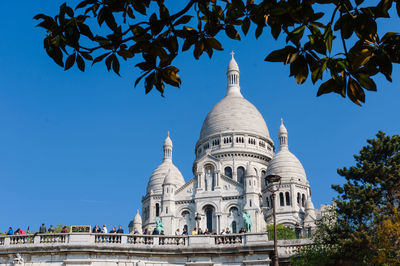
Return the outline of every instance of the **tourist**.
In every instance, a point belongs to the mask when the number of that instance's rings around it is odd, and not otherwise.
[[[214,228],[212,231],[212,235],[217,235],[216,230]]]
[[[135,227],[133,231],[133,234],[139,234],[139,232],[136,227]]]
[[[49,230],[48,228],[48,233],[54,233],[55,229],[54,231],[53,225],[50,225]]]
[[[202,235],[203,233],[202,229],[200,227],[198,230],[198,235]]]
[[[99,225],[97,225],[93,228],[92,233],[101,233],[101,231]]]
[[[225,233],[225,229],[222,229],[221,233],[219,234],[224,235],[227,233]]]
[[[119,234],[123,234],[124,232],[124,230],[123,230],[121,225],[119,225],[117,232]]]
[[[116,230],[115,227],[112,227],[112,230],[108,233],[112,234],[116,234]]]
[[[297,239],[299,239],[301,234],[301,230],[302,230],[300,225],[299,222],[296,222],[295,227],[295,234]]]
[[[7,231],[6,235],[13,235],[14,233],[13,229],[11,228],[13,227],[9,227],[8,232]]]
[[[186,227],[184,227],[183,230],[182,235],[188,235],[188,232]]]
[[[206,228],[203,234],[206,235],[210,235],[210,233],[208,229],[209,228]]]
[[[228,235],[232,234],[231,233],[230,228],[229,230],[229,226],[228,228],[227,226],[225,234]],[[227,240],[225,241],[229,241],[230,244],[232,241],[232,237],[227,237]]]
[[[155,227],[152,233],[152,235],[159,235],[160,232],[158,231],[156,227]]]
[[[105,224],[104,223],[101,233],[107,234],[108,232],[108,230]]]
[[[307,237],[310,238],[311,238],[311,229],[312,229],[310,224],[308,223],[306,228],[305,229],[307,232]]]
[[[164,237],[160,237],[159,241],[159,245],[164,245],[165,241],[165,238]],[[164,230],[161,230],[160,235],[165,235]]]
[[[144,235],[149,235],[149,229],[147,228],[145,228],[143,234]],[[144,237],[144,243],[147,244],[148,238],[146,237]]]
[[[191,233],[191,235],[197,235],[198,233],[196,226]]]
[[[68,230],[66,226],[62,226],[64,227],[62,228],[61,233],[68,233]]]
[[[26,235],[26,234],[22,229],[18,228],[15,232],[14,234],[17,235]]]
[[[41,234],[45,234],[47,231],[45,224],[44,223],[40,226],[39,233]]]

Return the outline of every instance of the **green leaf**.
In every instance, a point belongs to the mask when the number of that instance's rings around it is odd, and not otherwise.
[[[272,52],[264,59],[265,61],[274,62],[283,62],[283,63],[287,62],[288,59],[290,55],[295,53],[299,51],[294,47],[292,46],[286,46],[286,47],[282,49],[276,50]]]
[[[77,54],[73,53],[69,56],[68,55],[67,61],[66,59],[64,70],[67,70],[72,67],[75,62],[76,55]]]
[[[181,17],[173,24],[174,26],[182,24],[186,24],[191,20],[192,16],[188,15],[185,15]]]
[[[360,85],[366,89],[370,91],[377,91],[377,88],[375,82],[371,79],[369,75],[363,73],[359,73],[357,76],[357,79]]]
[[[324,35],[324,39],[326,47],[330,53],[332,48],[333,34],[331,26],[331,24],[328,24],[325,29]]]
[[[351,101],[360,106],[361,106],[360,100],[362,102],[365,102],[365,94],[363,90],[356,80],[352,79],[354,78],[349,77],[347,89],[347,94]]]
[[[207,45],[216,50],[220,50],[220,51],[224,50],[222,46],[219,41],[214,38],[208,38],[207,40],[206,38]]]
[[[120,76],[119,72],[120,68],[120,65],[118,59],[115,54],[113,54],[113,58],[112,65],[113,71],[119,76]]]
[[[85,71],[85,65],[84,61],[80,55],[78,54],[76,58],[76,61],[79,69],[83,72]]]
[[[324,59],[319,60],[318,64],[319,64],[314,70],[312,73],[312,82],[315,84],[316,81],[320,79],[322,79],[323,72],[324,72],[327,66],[327,62],[328,62],[327,58],[322,58]]]
[[[333,92],[335,92],[337,89],[338,84],[333,79],[329,79],[329,80],[321,84],[317,93],[317,97],[322,96],[320,95],[327,94]]]
[[[93,65],[98,62],[102,61],[105,57],[109,55],[111,52],[106,52],[108,53],[105,53],[97,57],[93,60],[92,65]]]
[[[304,56],[300,54],[294,62],[290,64],[290,76],[294,76],[298,84],[303,84],[306,80],[308,76],[308,71],[309,73],[307,62]]]
[[[287,13],[287,9],[283,8],[279,8],[280,7],[276,8],[273,8],[270,13],[273,16],[279,16],[283,15]]]
[[[247,35],[250,25],[250,19],[251,18],[247,17],[246,18],[242,20],[242,25],[241,23],[242,30],[245,36],[246,35]]]
[[[239,40],[241,39],[239,34],[235,28],[234,29],[233,25],[226,25],[225,31],[228,37],[235,40]]]

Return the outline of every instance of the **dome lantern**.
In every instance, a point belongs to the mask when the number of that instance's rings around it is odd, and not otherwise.
[[[234,53],[232,50],[231,55],[232,57],[228,65],[227,74],[227,96],[238,96],[242,97],[241,92],[240,94],[239,75],[240,73],[238,65],[234,57]]]
[[[163,160],[165,161],[168,160],[172,161],[172,151],[173,147],[172,140],[170,138],[169,134],[170,134],[168,130],[167,135],[167,136],[164,142],[163,148],[164,154]]]
[[[283,123],[283,119],[281,117],[281,124],[278,132],[279,144],[279,151],[284,150],[288,150],[288,133],[286,128]]]

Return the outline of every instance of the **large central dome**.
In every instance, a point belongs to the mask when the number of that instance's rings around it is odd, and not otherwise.
[[[228,131],[244,132],[256,134],[269,139],[269,132],[265,121],[260,113],[255,106],[241,96],[226,95],[219,103],[218,102],[208,114],[202,126],[200,137],[202,139],[212,135]]]
[[[228,80],[227,94],[220,102],[216,104],[208,114],[202,126],[200,136],[200,140],[216,134],[229,131],[241,132],[258,135],[265,138],[269,138],[269,132],[264,119],[256,107],[244,98],[240,92],[239,79],[239,68],[232,54],[232,60],[229,62],[227,74]]]

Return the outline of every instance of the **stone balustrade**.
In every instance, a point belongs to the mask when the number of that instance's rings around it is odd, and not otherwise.
[[[14,260],[23,260],[31,265],[68,265],[72,264],[87,265],[118,265],[123,262],[127,265],[138,265],[139,261],[145,261],[147,265],[251,265],[269,265],[271,256],[273,252],[273,241],[269,240],[266,233],[255,233],[220,235],[194,235],[184,236],[162,235],[116,234],[68,233],[70,234],[42,234],[22,235],[0,236],[0,266],[9,265]],[[310,239],[298,239],[294,240],[278,240],[278,253],[282,262],[288,261],[289,257],[300,251],[303,246],[312,244]]]

